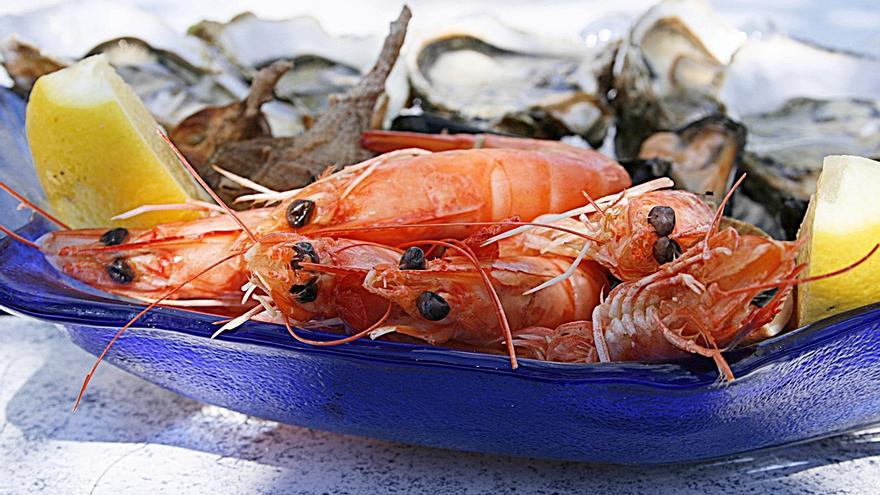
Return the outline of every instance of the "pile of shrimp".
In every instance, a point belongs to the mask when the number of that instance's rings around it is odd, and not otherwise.
[[[383,155],[320,177],[302,189],[278,192],[217,169],[254,193],[237,199],[263,206],[234,214],[200,178],[179,152],[177,156],[218,204],[193,201],[179,205],[152,205],[121,215],[128,216],[158,209],[202,209],[204,218],[136,231],[122,228],[74,230],[0,185],[60,227],[32,243],[1,227],[8,235],[41,251],[60,272],[108,292],[150,302],[113,337],[87,376],[77,403],[109,347],[146,312],[159,305],[208,307],[229,317],[219,321],[215,337],[253,319],[281,323],[293,339],[314,346],[340,345],[361,338],[380,338],[507,355],[514,370],[520,358],[576,363],[668,360],[695,354],[713,359],[724,377],[734,379],[722,353],[758,333],[781,313],[794,285],[823,277],[797,278],[805,266],[797,263],[798,244],[721,227],[721,213],[731,193],[714,209],[698,195],[675,189],[669,179],[658,179],[635,187],[619,163],[595,151],[555,142],[487,135],[429,135],[370,130],[361,145]],[[303,336],[302,327],[333,325],[346,332],[338,338],[319,340]]]

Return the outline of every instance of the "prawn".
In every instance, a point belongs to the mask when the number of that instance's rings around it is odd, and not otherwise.
[[[620,280],[635,280],[655,271],[658,267],[698,241],[712,219],[711,209],[699,196],[683,191],[657,190],[674,185],[667,179],[659,179],[600,199],[589,191],[584,191],[590,204],[561,214],[544,214],[534,219],[534,223],[546,223],[580,232],[586,236],[573,235],[556,229],[536,228],[527,226],[512,230],[488,242],[520,234],[523,246],[540,253],[552,252],[574,258],[583,257],[597,261],[610,270]],[[602,155],[592,149],[579,147],[560,142],[485,134],[455,134],[435,135],[407,132],[377,130],[364,132],[362,146],[375,151],[385,152],[414,146],[434,151],[493,148],[531,150],[588,161]]]
[[[595,261],[608,269],[618,279],[624,281],[637,280],[657,271],[662,265],[675,259],[705,236],[713,217],[712,209],[698,196],[686,191],[653,188],[671,185],[669,179],[659,179],[620,193],[593,201],[583,207],[557,215],[541,215],[532,223],[545,224],[552,228],[525,226],[510,230],[489,240],[493,242],[516,236],[524,249],[539,253],[552,253],[578,259],[584,258]]]
[[[421,150],[396,151],[341,170],[290,194],[284,193],[251,195],[246,199],[273,199],[282,201],[265,222],[256,228],[256,236],[274,232],[294,232],[309,236],[343,235],[348,238],[395,244],[418,239],[464,238],[479,230],[479,226],[465,226],[460,223],[494,221],[510,217],[532,218],[546,212],[561,212],[583,203],[581,192],[602,196],[617,192],[630,185],[629,175],[618,163],[597,153],[581,158],[543,152],[503,149],[473,149],[432,153]],[[423,227],[384,230],[380,228],[411,224],[431,224]]]
[[[271,299],[272,308],[282,320],[296,322],[337,317],[356,331],[370,326],[372,338],[391,333],[419,339],[433,345],[450,344],[497,351],[507,344],[512,349],[517,330],[537,325],[558,325],[562,322],[589,317],[608,284],[605,270],[595,263],[584,263],[565,283],[538,294],[522,294],[529,286],[560,274],[567,266],[569,260],[554,256],[527,256],[517,252],[517,245],[511,242],[475,252],[471,247],[489,234],[480,233],[466,240],[412,241],[401,246],[405,251],[368,242],[344,239],[306,238],[294,233],[275,233],[266,236],[245,255],[255,277],[251,280]],[[423,246],[440,246],[448,249],[441,258],[428,259]]]
[[[364,278],[363,287],[402,308],[402,312],[391,318],[375,332],[393,332],[414,337],[434,345],[457,342],[483,347],[492,347],[507,343],[495,311],[492,294],[481,280],[481,270],[488,276],[514,338],[520,329],[539,325],[554,326],[570,321],[586,318],[599,303],[600,294],[607,288],[608,282],[604,269],[594,263],[582,263],[572,277],[548,290],[526,295],[525,290],[564,271],[568,265],[568,260],[553,256],[502,255],[490,260],[483,260],[475,267],[460,255],[431,260],[416,269],[388,264],[375,266]]]
[[[610,160],[599,152],[589,148],[576,146],[558,141],[506,136],[491,134],[430,134],[400,131],[367,130],[363,133],[361,143],[364,148],[377,152],[383,153],[406,148],[419,148],[435,152],[468,149],[503,149],[533,151],[563,156],[583,161]]]
[[[128,229],[120,227],[105,229],[71,229],[18,194],[1,182],[0,186],[25,204],[63,229],[45,233],[32,244],[56,270],[88,285],[113,294],[149,301],[154,299],[232,251],[241,234],[240,227],[227,216],[210,216],[195,220],[161,224],[149,229]],[[243,258],[239,256],[231,259],[205,275],[186,285],[166,300],[165,305],[190,306],[209,306],[231,313],[244,306],[241,300],[241,286],[248,281]],[[267,217],[271,210],[264,208],[244,212],[239,216],[247,225],[254,226]],[[177,208],[211,209],[199,204],[167,205]],[[135,209],[130,214],[165,208],[164,205]]]
[[[593,311],[591,320],[567,322],[555,328],[541,326],[520,330],[516,344],[535,358],[551,361],[587,363],[619,361],[655,361],[679,358],[692,354],[713,358],[725,377],[729,380],[735,379],[722,354],[761,329],[779,313],[794,286],[840,274],[865,261],[877,251],[877,246],[859,261],[834,272],[809,278],[797,278],[804,267],[796,262],[799,243],[775,240],[753,234],[740,234],[732,227],[714,234],[656,272],[640,280],[620,283]]]
[[[727,380],[733,380],[734,376],[722,354],[764,327],[782,310],[786,299],[795,285],[832,277],[856,267],[871,257],[878,249],[879,245],[853,264],[830,273],[807,278],[797,278],[806,265],[797,263],[800,242],[780,241],[754,234],[741,234],[731,227],[718,230],[722,209],[737,186],[745,179],[744,175],[728,193],[709,225],[704,237],[679,257],[663,265],[655,272],[641,279],[619,283],[593,312],[591,322],[568,328],[557,327],[552,333],[542,329],[533,333],[544,337],[545,347],[536,346],[548,356],[561,347],[565,356],[589,362],[668,360],[694,354],[712,358]]]
[[[728,377],[733,377],[720,359],[720,352],[771,321],[796,283],[796,277],[803,267],[797,263],[798,246],[795,242],[778,241],[755,235],[740,235],[732,228],[727,228],[710,237],[703,245],[694,246],[683,256],[643,279],[619,284],[592,314],[592,331],[599,361],[659,360],[676,358],[692,353],[714,358]],[[755,297],[771,288],[769,301]]]

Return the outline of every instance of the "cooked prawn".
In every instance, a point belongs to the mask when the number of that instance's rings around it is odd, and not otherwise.
[[[485,149],[430,153],[414,150],[393,152],[322,178],[289,196],[282,193],[275,198],[284,200],[263,224],[256,229],[256,234],[291,231],[310,236],[336,235],[340,232],[350,238],[395,244],[418,239],[463,238],[479,230],[478,226],[446,225],[464,222],[495,221],[514,216],[532,218],[546,212],[561,212],[583,203],[582,190],[597,197],[619,191],[631,184],[626,171],[614,161],[599,154],[592,154],[587,159],[533,151]],[[375,227],[430,223],[427,227],[381,230]],[[259,198],[266,199],[273,196],[264,194]],[[358,227],[372,227],[360,231]]]
[[[516,236],[523,248],[541,253],[549,252],[577,259],[584,258],[595,261],[606,267],[617,278],[624,281],[636,280],[657,271],[662,264],[667,263],[695,244],[706,234],[713,217],[713,211],[698,195],[685,191],[663,189],[651,190],[672,183],[662,179],[591,202],[584,207],[561,215],[543,215],[535,219],[534,223],[551,225],[556,228],[547,228],[526,226],[511,230],[494,238],[490,242]]]

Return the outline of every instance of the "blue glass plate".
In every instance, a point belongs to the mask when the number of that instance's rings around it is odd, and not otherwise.
[[[557,364],[522,360],[519,370],[510,370],[507,358],[390,342],[364,340],[330,348],[315,348],[295,342],[277,325],[252,323],[212,341],[213,317],[177,309],[157,308],[126,333],[109,353],[106,361],[156,384],[201,401],[285,423],[366,436],[453,449],[536,457],[618,463],[662,463],[702,460],[822,437],[880,421],[880,305],[870,305],[728,355],[737,380],[723,385],[711,360],[695,358],[664,364],[614,363],[590,365]],[[0,245],[0,305],[12,312],[57,323],[73,342],[94,355],[100,352],[116,330],[140,310],[141,306],[81,287],[55,272],[37,251],[5,239]],[[37,219],[18,231],[32,240],[46,231],[48,225]],[[10,148],[0,149],[0,168],[8,166]],[[5,132],[22,132],[4,120]],[[0,99],[6,110],[21,104]],[[317,338],[329,334],[303,331]],[[82,407],[90,407],[88,393]]]

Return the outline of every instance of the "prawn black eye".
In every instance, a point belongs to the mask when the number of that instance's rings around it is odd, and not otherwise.
[[[107,246],[113,246],[121,244],[128,238],[129,234],[128,230],[120,227],[109,230],[100,236],[99,241],[103,244]]]
[[[405,251],[400,260],[399,267],[402,270],[424,270],[426,266],[425,254],[423,250],[417,247],[410,247]]]
[[[673,261],[682,254],[682,250],[679,244],[675,241],[667,237],[661,237],[653,244],[653,256],[658,263],[663,264]]]
[[[416,303],[417,308],[422,316],[429,321],[439,321],[446,317],[449,313],[451,308],[446,300],[437,293],[426,291],[418,296]]]
[[[317,299],[318,291],[317,278],[313,278],[304,284],[296,284],[292,285],[289,291],[292,295],[296,297],[299,302],[304,303],[312,302]]]
[[[135,277],[135,271],[127,260],[121,257],[113,260],[105,269],[112,280],[118,283],[125,284],[131,283]]]
[[[650,211],[648,215],[648,221],[654,228],[658,236],[663,237],[670,235],[674,230],[676,218],[674,209],[668,206],[655,206]]]
[[[308,224],[314,211],[315,205],[314,201],[302,199],[298,199],[291,203],[286,212],[286,219],[289,225],[294,228],[299,228]]]
[[[293,248],[295,252],[295,256],[292,258],[290,263],[293,270],[299,270],[303,268],[299,263],[309,258],[312,263],[320,263],[319,258],[312,244],[308,242],[302,241],[294,244]]]

